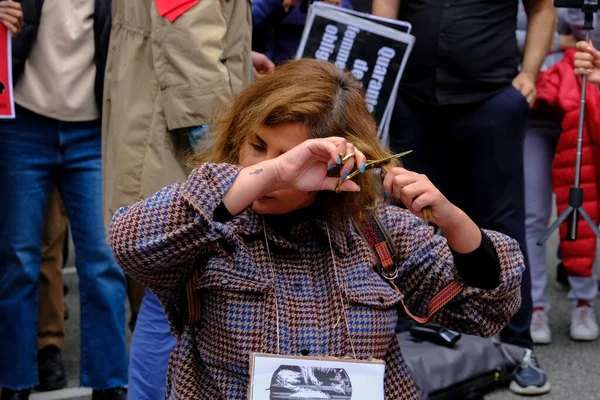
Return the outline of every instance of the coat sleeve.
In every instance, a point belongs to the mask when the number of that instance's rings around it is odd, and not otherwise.
[[[236,178],[240,167],[224,164],[204,164],[194,170],[186,182],[164,188],[151,197],[119,210],[113,217],[109,233],[109,239],[115,259],[125,272],[157,295],[170,317],[181,312],[185,298],[185,285],[193,273],[195,258],[201,254],[207,255],[215,251],[215,243],[220,240],[237,240],[239,231],[243,225],[245,213],[241,213],[224,223],[214,222],[213,213]]]
[[[159,86],[159,100],[163,107],[167,128],[172,130],[208,124],[213,116],[215,107],[231,100],[233,95],[249,83],[251,71],[251,13],[249,0],[201,0],[172,22],[160,15],[154,4],[151,12],[152,26],[152,58]]]
[[[451,282],[456,281],[463,286],[463,291],[431,317],[437,323],[450,329],[465,333],[488,337],[493,335],[503,328],[520,306],[521,301],[520,290],[521,276],[524,270],[524,262],[520,248],[516,241],[497,232],[484,230],[494,245],[500,264],[500,284],[491,291],[467,286],[458,273],[447,241],[441,235],[435,235],[433,229],[406,210],[395,207],[388,207],[382,219],[389,231],[397,252],[397,263],[399,274],[395,282],[403,295],[405,304],[411,313],[418,316],[426,316],[429,301]]]
[[[252,23],[253,33],[258,31],[261,32],[273,28],[274,25],[278,23],[289,14],[283,10],[283,2],[279,0],[254,0],[252,3]]]

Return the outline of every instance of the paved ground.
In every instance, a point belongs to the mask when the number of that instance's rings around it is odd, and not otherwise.
[[[568,337],[570,314],[570,309],[566,298],[567,292],[556,283],[554,278],[556,261],[554,256],[557,242],[555,234],[548,242],[549,263],[551,267],[548,291],[553,307],[550,313],[551,325],[553,332],[553,343],[548,346],[540,346],[536,351],[542,365],[548,372],[552,386],[552,393],[540,399],[544,400],[600,400],[600,376],[598,364],[600,360],[600,341],[589,343],[574,343]],[[80,348],[79,334],[79,312],[77,278],[75,274],[71,272],[65,276],[65,282],[69,285],[70,292],[66,299],[67,303],[71,310],[71,319],[67,322],[66,343],[64,354],[64,358],[69,380],[70,389],[52,393],[37,394],[32,396],[32,400],[84,399],[91,399],[90,391],[86,389],[78,389],[78,364]],[[486,397],[489,400],[504,400],[523,399],[505,390],[500,390]]]

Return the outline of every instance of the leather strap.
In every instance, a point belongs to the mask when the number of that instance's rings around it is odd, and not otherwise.
[[[365,237],[378,256],[381,266],[378,272],[401,296],[401,302],[405,312],[411,318],[417,322],[423,324],[427,322],[436,312],[447,304],[463,290],[462,286],[458,282],[454,281],[449,284],[445,287],[431,299],[428,305],[427,314],[424,318],[415,315],[409,310],[404,301],[404,297],[395,283],[394,279],[397,275],[396,266],[393,260],[394,252],[390,249],[394,248],[388,242],[388,235],[384,232],[384,228],[377,220],[373,219],[362,228],[363,233]]]

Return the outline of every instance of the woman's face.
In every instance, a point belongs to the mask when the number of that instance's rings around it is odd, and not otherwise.
[[[240,157],[240,166],[247,167],[280,156],[308,139],[309,137],[307,128],[303,124],[295,123],[285,123],[274,127],[258,126],[255,135],[249,137],[244,144]],[[317,192],[303,192],[285,189],[273,192],[258,199],[252,204],[252,210],[260,214],[283,214],[309,206],[316,200]]]

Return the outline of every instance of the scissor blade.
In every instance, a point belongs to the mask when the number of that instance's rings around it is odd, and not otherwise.
[[[394,159],[402,157],[412,152],[414,150],[409,150],[404,152],[392,155],[388,157],[377,160],[369,161],[367,165],[369,168],[369,166],[373,167]]]

